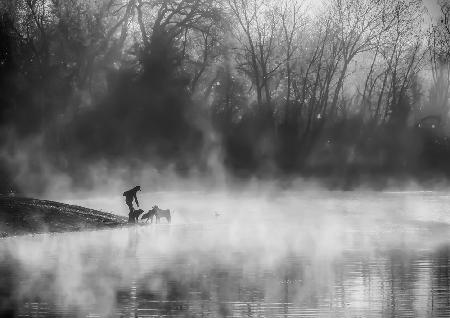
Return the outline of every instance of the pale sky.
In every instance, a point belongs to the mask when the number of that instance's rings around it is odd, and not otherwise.
[[[422,0],[428,11],[433,19],[441,18],[440,17],[441,13],[439,3],[438,5],[438,0]]]
[[[433,20],[440,18],[441,13],[440,9],[439,0],[422,0],[429,13]],[[324,1],[325,0],[306,0],[304,1],[311,10],[314,10],[320,7]],[[445,0],[441,0],[442,1],[447,1]]]

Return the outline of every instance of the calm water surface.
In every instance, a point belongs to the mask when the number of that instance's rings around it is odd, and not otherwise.
[[[450,198],[444,193],[418,192],[414,193],[339,193],[266,195],[262,197],[191,194],[188,200],[205,202],[220,208],[220,216],[197,205],[178,201],[173,225],[161,224],[94,232],[28,236],[0,240],[0,310],[3,316],[30,317],[450,317]]]

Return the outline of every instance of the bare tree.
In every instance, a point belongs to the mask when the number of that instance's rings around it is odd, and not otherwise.
[[[341,43],[342,57],[341,69],[331,103],[330,115],[334,115],[340,93],[343,87],[349,65],[358,54],[371,50],[375,47],[380,32],[385,32],[385,27],[384,22],[386,18],[385,1],[376,2],[365,0],[334,0],[331,5],[331,13],[334,18],[334,25],[339,31],[339,39]]]
[[[382,118],[385,122],[389,115],[399,104],[400,98],[404,99],[406,89],[411,80],[417,73],[422,65],[424,50],[423,51],[421,31],[417,26],[421,18],[421,4],[417,1],[397,1],[395,5],[394,9],[389,12],[391,24],[382,38],[381,51],[382,60],[380,69],[383,77],[381,88],[378,92],[378,96],[377,103],[374,115],[374,120],[378,120],[384,105],[384,109]]]
[[[217,21],[219,18],[218,8],[215,1],[201,0],[184,1],[180,0],[163,0],[151,1],[137,0],[135,7],[137,14],[137,19],[144,45],[148,45],[152,38],[160,36],[160,34],[164,34],[173,40],[180,40],[189,30],[196,30],[205,31],[211,23],[211,21]]]
[[[236,20],[236,26],[232,33],[239,43],[240,47],[236,48],[236,54],[240,68],[249,76],[255,88],[258,105],[265,103],[269,106],[272,98],[271,85],[271,80],[283,64],[282,58],[278,57],[276,51],[279,38],[281,31],[276,22],[276,13],[273,6],[269,4],[255,0],[227,0],[231,13],[232,18]]]
[[[433,99],[431,102],[440,108],[442,112],[441,114],[445,119],[448,112],[450,93],[450,11],[450,4],[445,1],[441,1],[440,5],[441,9],[441,16],[438,22],[431,27],[429,38],[429,46],[430,58],[433,81],[432,93]]]
[[[303,1],[292,1],[284,0],[279,7],[277,14],[281,20],[282,32],[282,37],[283,41],[280,45],[285,52],[284,52],[286,88],[286,98],[285,121],[287,121],[290,115],[289,107],[291,103],[292,93],[293,72],[292,69],[296,65],[293,65],[296,56],[300,47],[301,35],[301,28],[305,25],[306,19],[304,11],[305,5]]]

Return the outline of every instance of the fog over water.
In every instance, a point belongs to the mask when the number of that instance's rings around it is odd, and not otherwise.
[[[450,313],[448,268],[450,256],[450,217],[447,212],[450,196],[443,192],[332,192],[328,191],[304,192],[215,192],[187,191],[144,193],[140,198],[144,208],[154,202],[173,211],[173,225],[161,224],[92,232],[14,237],[0,241],[3,287],[3,308],[14,308],[16,316],[125,317],[195,317],[246,317],[250,316],[271,317],[356,317],[419,316],[447,317]],[[88,200],[82,203],[98,204],[99,200]],[[114,211],[126,211],[124,204]]]

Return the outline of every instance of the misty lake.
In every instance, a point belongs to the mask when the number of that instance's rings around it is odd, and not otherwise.
[[[287,191],[282,193],[269,192],[262,195],[191,192],[163,194],[146,194],[141,202],[159,201],[163,208],[174,209],[173,224],[150,225],[99,231],[14,237],[0,240],[0,309],[4,314],[19,317],[450,317],[450,196],[443,192],[323,192],[300,193]]]

